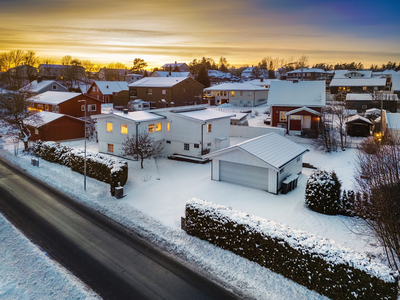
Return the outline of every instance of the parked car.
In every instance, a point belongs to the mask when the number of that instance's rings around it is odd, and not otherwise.
[[[267,116],[264,120],[264,124],[269,125],[271,124],[271,117],[272,116],[268,115]]]

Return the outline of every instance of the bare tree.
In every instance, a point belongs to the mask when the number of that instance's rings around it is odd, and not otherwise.
[[[347,135],[346,128],[346,122],[349,116],[348,110],[346,109],[344,104],[340,102],[336,101],[335,101],[333,105],[331,105],[326,108],[326,112],[330,114],[332,117],[332,124],[338,133],[340,141],[340,148],[343,150],[349,146],[350,140],[349,136]]]
[[[390,265],[399,271],[400,251],[400,145],[392,142],[383,145],[377,144],[374,145],[374,151],[364,151],[360,148],[357,157],[358,164],[356,172],[356,180],[358,188],[363,197],[359,197],[356,207],[356,214],[362,218],[365,226],[361,228],[361,233],[364,234],[371,232],[384,248],[386,256]]]
[[[338,146],[337,137],[337,133],[334,127],[332,113],[331,115],[326,107],[320,115],[320,119],[318,123],[318,137],[312,142],[314,149],[321,149],[328,153],[337,150],[337,144]]]
[[[144,159],[148,158],[155,157],[160,154],[163,148],[162,147],[161,142],[157,141],[146,132],[143,132],[136,135],[132,135],[131,137],[127,137],[122,144],[122,148],[123,156],[139,157],[141,161],[141,167],[143,170],[143,163]]]
[[[135,58],[133,62],[133,67],[131,69],[132,72],[135,73],[141,73],[147,66],[147,64],[143,59],[139,58]]]

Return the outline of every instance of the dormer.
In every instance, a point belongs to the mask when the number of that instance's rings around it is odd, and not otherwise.
[[[365,76],[363,75],[365,74],[361,73],[355,71],[354,71],[344,74],[345,77],[350,78],[360,78]]]

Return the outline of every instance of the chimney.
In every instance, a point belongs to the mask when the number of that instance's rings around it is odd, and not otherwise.
[[[260,82],[263,82],[264,81],[264,77],[260,77]]]
[[[123,108],[123,113],[126,114],[128,114],[128,110],[129,111],[126,107],[124,110]]]

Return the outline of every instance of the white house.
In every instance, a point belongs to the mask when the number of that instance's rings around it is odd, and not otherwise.
[[[387,132],[393,139],[399,143],[400,143],[400,114],[398,113],[390,113],[386,112],[386,121],[387,123],[386,128]]]
[[[54,80],[44,80],[38,79],[40,80],[35,80],[20,89],[19,91],[24,91],[28,92],[31,96],[43,93],[49,91],[64,92],[68,92],[68,88],[66,87]]]
[[[248,82],[242,83],[225,83],[217,85],[204,89],[205,96],[210,99],[214,99],[216,105],[220,105],[225,103],[229,103],[236,106],[247,107],[254,107],[263,104],[267,103],[268,97],[269,89],[263,87],[258,85],[252,84]],[[212,105],[215,103],[209,103]]]
[[[364,92],[371,92],[385,89],[387,85],[387,78],[384,76],[373,76],[372,71],[357,71],[341,70],[337,70],[330,84],[330,89],[332,94],[335,94],[339,92],[357,93]]]
[[[122,143],[126,137],[134,135],[138,132],[148,133],[157,141],[161,141],[163,145],[163,155],[178,155],[201,159],[203,154],[224,148],[229,146],[230,142],[230,117],[233,115],[210,109],[207,109],[205,105],[195,106],[177,107],[157,109],[148,111],[140,111],[97,115],[93,117],[97,119],[97,128],[99,144],[99,152],[121,155]]]
[[[275,133],[270,133],[212,153],[204,157],[212,159],[211,172],[211,180],[228,182],[251,187],[264,190],[274,194],[278,194],[284,180],[290,176],[294,178],[302,172],[302,156],[310,150],[286,138]]]

